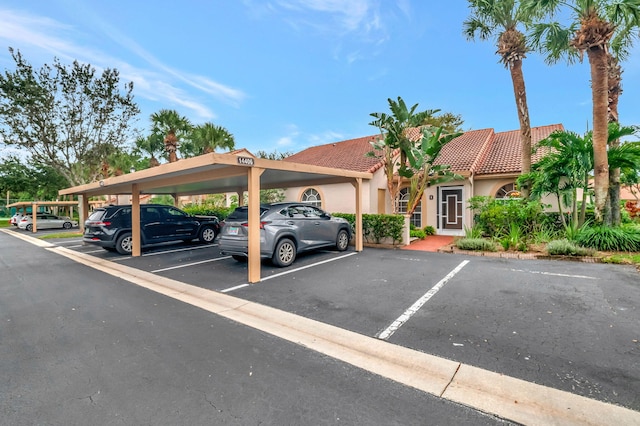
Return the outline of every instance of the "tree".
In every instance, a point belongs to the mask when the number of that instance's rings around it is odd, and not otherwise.
[[[256,152],[256,156],[259,158],[267,159],[272,160],[281,160],[289,156],[293,155],[293,153],[287,151],[283,152],[279,152],[276,150],[272,151],[274,152],[267,153],[266,151],[260,150]]]
[[[186,156],[200,155],[213,152],[219,148],[229,151],[233,150],[235,146],[234,136],[224,127],[209,122],[202,125],[195,126],[191,133],[189,142],[184,144],[181,152]]]
[[[403,99],[399,96],[397,101],[388,98],[388,103],[392,114],[380,113],[369,114],[376,119],[369,124],[380,129],[382,139],[372,142],[373,150],[366,155],[380,158],[384,161],[388,192],[391,200],[392,210],[394,214],[398,212],[398,193],[400,189],[401,174],[395,175],[396,170],[404,172],[407,170],[407,160],[413,153],[414,144],[422,138],[423,134],[416,130],[422,124],[440,110],[427,110],[416,113],[418,103],[408,109]]]
[[[41,165],[34,162],[26,163],[15,157],[9,157],[0,164],[0,193],[6,194],[8,191],[13,194],[22,194],[25,199],[51,200],[57,198],[59,189],[68,186],[68,183],[63,176],[51,167]]]
[[[574,132],[568,131],[557,131],[537,143],[536,150],[545,150],[549,152],[534,165],[531,179],[532,185],[532,196],[540,197],[548,193],[556,194],[558,205],[563,225],[566,225],[563,213],[563,200],[568,200],[571,204],[574,230],[584,223],[586,211],[586,198],[589,187],[589,179],[590,173],[593,169],[593,153],[592,132],[587,132],[583,137]],[[577,189],[582,189],[582,198],[581,211],[579,216],[577,210]],[[562,197],[563,193],[569,197]]]
[[[114,69],[105,69],[99,77],[91,66],[74,61],[72,66],[66,66],[55,57],[52,66],[46,65],[36,71],[18,52],[8,48],[16,64],[16,71],[6,70],[0,77],[0,135],[4,143],[25,149],[34,161],[54,169],[66,179],[70,185],[80,185],[94,180],[100,172],[101,162],[129,137],[130,122],[140,112],[132,96],[133,83],[126,83],[122,93],[119,87],[119,72]]]
[[[163,137],[156,134],[151,134],[146,137],[141,136],[137,138],[135,142],[136,150],[141,153],[149,155],[149,167],[155,167],[161,164],[155,155],[161,155],[164,150],[164,146]]]
[[[402,176],[410,179],[409,196],[406,215],[411,216],[418,206],[428,185],[441,183],[456,179],[462,179],[462,176],[452,173],[448,165],[436,165],[434,163],[444,145],[462,134],[458,133],[442,134],[443,130],[439,128],[428,127],[421,127],[422,136],[411,149],[412,153],[408,157],[411,167],[403,171],[398,171]]]
[[[468,39],[475,39],[476,33],[481,40],[485,40],[495,37],[497,42],[497,53],[505,67],[510,71],[520,128],[522,167],[522,173],[527,174],[531,169],[531,129],[524,77],[522,69],[522,61],[530,49],[525,36],[517,27],[530,22],[529,15],[515,0],[469,0],[469,6],[472,11],[470,18],[463,23],[464,33]],[[528,182],[523,182],[521,189],[524,198],[528,197],[529,191]]]
[[[562,212],[563,201],[562,194],[569,194],[568,198],[572,205],[573,228],[581,227],[585,220],[586,198],[590,183],[590,176],[594,166],[593,135],[591,131],[585,133],[583,137],[573,132],[567,131],[557,131],[538,143],[536,148],[548,150],[547,154],[533,166],[533,171],[530,176],[532,183],[532,195],[539,197],[551,193],[557,195],[560,211]],[[626,143],[608,149],[608,163],[611,168],[619,168],[624,170],[630,175],[640,170],[640,146],[636,143]],[[621,126],[617,123],[610,123],[608,127],[608,141],[619,139],[634,135],[639,131],[636,127]],[[580,213],[577,212],[577,189],[582,189],[583,193]]]
[[[581,60],[586,51],[589,60],[591,77],[593,128],[595,214],[596,222],[603,223],[609,187],[609,167],[607,153],[608,127],[608,52],[616,27],[620,26],[630,29],[640,26],[640,2],[636,0],[522,0],[528,12],[543,17],[556,15],[563,7],[570,9],[572,22],[567,27],[556,22],[535,24],[532,35],[536,45],[546,56],[546,61],[552,63],[564,57],[570,62],[577,57]]]
[[[193,128],[191,123],[188,118],[182,116],[175,110],[162,109],[158,112],[151,115],[152,127],[152,134],[156,137],[162,137],[169,162],[174,162],[178,160],[177,153],[180,142],[189,136]]]

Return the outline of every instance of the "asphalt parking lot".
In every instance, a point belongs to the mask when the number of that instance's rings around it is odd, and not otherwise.
[[[247,265],[221,255],[217,245],[179,244],[157,246],[147,250],[138,258],[123,256],[83,244],[79,238],[46,240],[56,245],[217,292],[221,292],[372,337],[383,338],[392,343],[528,381],[640,411],[640,277],[634,268],[617,265],[475,257],[404,250],[366,248],[361,253],[324,250],[300,256],[291,267],[282,269],[263,261],[260,284],[247,285]]]

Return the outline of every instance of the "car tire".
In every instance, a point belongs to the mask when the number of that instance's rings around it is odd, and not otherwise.
[[[32,231],[33,229],[33,228],[32,224],[27,224],[29,225],[26,225],[25,229],[28,231]]]
[[[63,228],[66,229],[71,229],[72,227],[72,223],[70,222],[64,222],[63,224]]]
[[[248,259],[247,257],[239,255],[232,255],[232,258],[238,262],[242,263],[246,263]]]
[[[344,251],[348,248],[349,242],[349,235],[347,231],[343,229],[338,232],[338,234],[336,240],[336,247],[338,251]]]
[[[118,253],[124,255],[132,253],[132,244],[133,246],[132,234],[127,232],[120,235],[117,239],[115,248]]]
[[[279,267],[286,267],[291,265],[294,261],[296,257],[296,247],[294,243],[291,239],[287,238],[283,238],[277,242],[272,258],[272,263]]]
[[[215,230],[211,227],[207,226],[202,228],[199,233],[199,237],[200,242],[206,244],[210,244],[214,242],[216,235],[216,234]]]

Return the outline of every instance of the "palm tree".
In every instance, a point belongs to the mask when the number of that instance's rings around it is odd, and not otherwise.
[[[590,66],[593,112],[594,188],[596,221],[601,224],[604,220],[609,184],[609,168],[607,154],[608,126],[608,52],[616,27],[637,28],[640,23],[640,2],[636,0],[523,0],[523,4],[527,12],[539,16],[554,16],[564,7],[569,9],[572,14],[572,21],[568,27],[563,26],[556,22],[538,24],[534,27],[533,38],[541,51],[546,54],[547,61],[552,63],[563,57],[567,57],[571,61],[578,55],[581,61],[586,51]]]
[[[149,167],[155,167],[161,164],[156,157],[156,154],[161,154],[164,149],[163,137],[153,134],[146,137],[138,137],[135,142],[136,149],[149,155]]]
[[[593,153],[592,132],[587,132],[583,138],[575,132],[565,131],[556,131],[536,145],[536,151],[541,149],[549,151],[532,167],[535,171],[533,177],[532,194],[538,197],[550,192],[556,195],[561,216],[564,225],[564,215],[562,215],[562,194],[568,194],[572,205],[573,228],[579,227],[584,223],[586,210],[586,198],[588,191],[590,173],[593,169]],[[580,187],[582,191],[582,197],[581,210],[579,216],[577,210],[577,191]]]
[[[634,31],[633,18],[631,24],[617,27],[616,32],[611,42],[611,47],[608,53],[608,123],[618,123],[619,119],[618,110],[618,104],[619,98],[622,93],[622,67],[620,63],[628,58],[630,52],[630,48],[634,40],[639,35]],[[620,190],[621,186],[621,172],[620,168],[614,168],[610,170],[608,205],[606,210],[607,214],[605,221],[614,225],[619,225],[621,221]],[[617,139],[609,142],[610,147],[616,147],[620,146],[620,140]]]
[[[469,0],[469,6],[472,11],[471,15],[463,24],[463,32],[469,40],[475,39],[476,33],[481,40],[485,40],[495,37],[497,42],[497,53],[505,67],[510,71],[520,128],[522,173],[527,174],[531,169],[531,128],[524,77],[522,69],[522,61],[530,49],[525,36],[517,27],[529,23],[529,16],[516,0]],[[520,189],[524,197],[528,197],[529,187],[526,181]]]
[[[199,155],[214,152],[218,147],[229,151],[234,150],[235,144],[234,136],[224,127],[209,122],[202,125],[198,125],[192,130],[189,144],[184,144],[181,150],[184,156],[191,155]]]
[[[380,113],[371,113],[370,115],[377,119],[368,124],[379,128],[381,135],[381,139],[372,142],[373,151],[369,152],[367,156],[382,158],[385,162],[385,174],[387,178],[387,186],[391,201],[393,214],[398,213],[398,194],[400,187],[401,175],[408,171],[407,160],[413,161],[415,158],[410,158],[413,154],[412,150],[417,139],[422,139],[422,134],[416,129],[425,123],[431,117],[441,110],[427,110],[416,113],[417,103],[409,109],[402,98],[398,97],[397,102],[389,98],[388,103],[392,114]],[[399,172],[396,183],[394,179],[396,168]],[[398,153],[401,158],[397,160]]]
[[[163,141],[165,146],[165,150],[168,155],[169,162],[173,162],[177,161],[177,151],[179,146],[180,140],[192,130],[192,126],[189,120],[185,116],[180,116],[178,112],[174,110],[163,109],[158,112],[151,115],[152,127],[152,133],[157,136],[163,135]]]

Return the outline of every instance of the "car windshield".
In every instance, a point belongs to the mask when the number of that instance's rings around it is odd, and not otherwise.
[[[227,218],[226,221],[244,221],[248,219],[248,208],[245,206],[236,208]],[[269,210],[267,207],[261,206],[260,209],[260,216],[262,216],[265,212]]]
[[[105,212],[105,210],[101,209],[97,210],[96,210],[93,212],[91,214],[88,218],[88,220],[96,221],[101,219]]]

